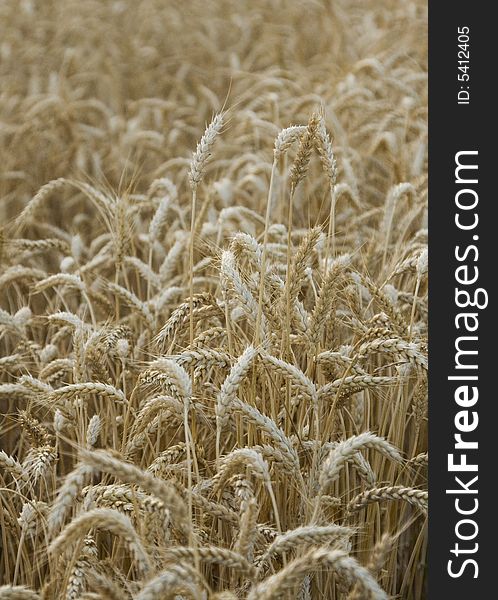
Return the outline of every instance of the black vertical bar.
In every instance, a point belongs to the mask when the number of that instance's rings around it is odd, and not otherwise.
[[[433,0],[429,3],[429,263],[430,284],[429,301],[430,366],[429,373],[429,598],[476,599],[498,597],[494,583],[498,567],[496,556],[498,524],[495,505],[496,501],[498,438],[497,418],[498,390],[493,381],[498,364],[493,343],[497,330],[494,297],[490,290],[498,261],[498,233],[495,207],[498,191],[491,189],[494,175],[498,170],[498,150],[491,148],[491,141],[496,139],[496,109],[492,110],[496,73],[496,35],[491,3],[456,0],[449,2]],[[468,350],[478,350],[478,355],[462,355],[461,361],[468,366],[477,363],[477,369],[455,369],[455,340],[461,336],[474,336],[479,339],[462,342]],[[482,305],[487,295],[475,291],[479,288],[486,289],[490,299],[487,308],[456,306],[456,289],[465,290]],[[455,390],[466,385],[478,388],[478,401],[472,406],[459,406],[455,400]],[[477,154],[460,155],[460,162],[479,167],[458,172],[466,182],[457,183],[455,154],[477,150]],[[463,453],[468,464],[477,466],[478,471],[449,472],[449,454],[456,464],[463,463]],[[479,449],[455,449],[455,434],[461,434],[463,441],[478,441]],[[466,324],[479,327],[475,332],[466,331],[464,318],[455,321],[459,313],[474,313],[477,318],[469,317]],[[478,279],[473,285],[456,282],[456,268],[467,265],[457,273],[461,279],[472,280],[478,267]],[[461,230],[454,221],[458,212],[461,224],[468,226],[474,222],[476,213],[479,220],[475,229]],[[474,209],[462,210],[456,206],[456,196],[460,190],[459,203],[471,205],[477,194],[478,202]],[[455,416],[460,426],[474,427],[476,416],[479,420],[476,428],[463,434],[457,427]],[[478,376],[477,380],[457,381],[450,376]],[[474,514],[459,515],[455,501],[463,512],[478,508]],[[459,27],[461,32],[468,30],[468,47],[465,51],[465,33],[461,34],[459,47]],[[465,494],[462,485],[467,484],[471,492]],[[465,304],[464,295],[460,295],[461,304]],[[460,400],[466,400],[462,390]],[[446,490],[461,491],[452,494]]]

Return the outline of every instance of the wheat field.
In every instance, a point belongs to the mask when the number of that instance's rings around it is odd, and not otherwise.
[[[0,4],[0,546],[0,600],[126,600],[421,599],[426,597],[427,507],[427,9],[422,0],[189,0],[183,3],[166,0],[6,0]]]

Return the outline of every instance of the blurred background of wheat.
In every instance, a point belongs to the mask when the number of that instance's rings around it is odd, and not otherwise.
[[[4,0],[0,6],[0,380],[1,443],[0,462],[0,598],[89,599],[246,598],[344,599],[425,597],[426,518],[427,292],[426,168],[427,126],[426,5],[419,0],[277,0],[172,2],[168,0]]]

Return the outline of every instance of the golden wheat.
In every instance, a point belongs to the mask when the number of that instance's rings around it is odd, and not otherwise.
[[[0,545],[0,598],[39,600],[273,599],[426,598],[427,428],[427,19],[425,2],[385,0],[256,0],[252,2],[147,0],[143,1],[7,0],[0,5],[0,221]]]

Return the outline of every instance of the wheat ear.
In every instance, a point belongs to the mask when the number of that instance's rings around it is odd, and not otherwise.
[[[107,530],[111,532],[115,535],[124,539],[128,545],[137,562],[139,569],[142,573],[146,573],[150,568],[150,560],[129,518],[115,510],[104,508],[97,508],[80,515],[69,524],[50,545],[48,549],[49,553],[54,554],[62,552],[79,540],[87,531],[94,528]]]
[[[336,574],[341,580],[350,585],[354,583],[362,589],[364,600],[387,600],[387,596],[369,572],[350,556],[339,550],[331,550],[327,548],[317,548],[290,562],[278,572],[251,589],[246,600],[273,600],[280,597],[285,592],[293,589],[298,582],[310,572],[316,571],[326,568]]]

